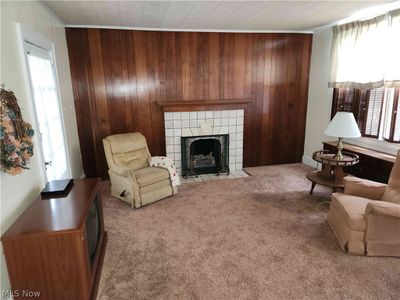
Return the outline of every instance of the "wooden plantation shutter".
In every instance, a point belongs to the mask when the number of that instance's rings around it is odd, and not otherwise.
[[[383,137],[385,140],[390,142],[393,134],[393,119],[394,115],[393,114],[393,110],[395,106],[394,99],[394,89],[387,89],[385,93],[385,99],[386,103],[385,112],[385,122],[383,130]]]
[[[400,88],[387,88],[385,91],[386,110],[385,115],[385,121],[383,133],[383,137],[386,141],[391,142],[400,143],[400,117],[399,113],[400,107],[400,102],[399,98]]]
[[[335,88],[333,94],[333,99],[331,113],[331,119],[333,118],[336,113],[336,112],[341,111],[353,112],[354,105],[355,99],[354,95],[355,93],[355,89],[351,88]]]
[[[364,125],[366,118],[366,112],[367,98],[370,93],[366,90],[362,90],[350,88],[335,88],[333,93],[333,97],[331,113],[331,119],[335,116],[336,112],[341,111],[353,112],[355,118],[357,122],[361,132],[363,132]]]
[[[381,117],[383,104],[384,94],[385,91],[384,88],[377,88],[379,89],[370,90],[367,99],[366,111],[365,115],[366,115],[365,125],[362,131],[364,136],[378,138],[380,126]]]
[[[392,132],[393,132],[391,141],[399,143],[400,141],[400,89],[398,88],[395,90],[393,107],[392,118]]]
[[[361,132],[363,132],[363,128],[365,127],[368,99],[369,95],[369,91],[368,90],[364,90],[356,89],[355,92],[355,104],[353,109],[353,113],[355,117],[357,123]]]

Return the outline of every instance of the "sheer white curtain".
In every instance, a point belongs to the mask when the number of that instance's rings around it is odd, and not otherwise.
[[[385,82],[386,87],[400,87],[400,9],[391,13],[390,18],[390,25],[389,33],[388,50],[386,63]]]
[[[368,89],[372,89],[384,86],[387,87],[400,87],[400,10],[396,10],[385,15],[364,21],[359,21],[333,27],[333,39],[331,53],[331,71],[329,87],[341,88],[348,87]]]

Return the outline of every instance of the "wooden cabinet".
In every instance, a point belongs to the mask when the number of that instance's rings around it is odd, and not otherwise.
[[[343,168],[345,172],[361,178],[363,178],[383,183],[387,183],[389,178],[390,173],[396,158],[395,156],[376,151],[362,147],[345,143],[344,144],[343,152],[345,151],[357,154],[359,157],[359,163],[355,165]],[[332,141],[328,142],[323,142],[323,146],[324,150],[328,150],[334,153],[337,151],[337,141]]]
[[[12,290],[14,291],[14,299],[23,299],[27,293],[40,293],[38,299],[77,300],[95,299],[107,241],[107,233],[104,229],[102,206],[99,190],[100,179],[93,179],[75,180],[73,186],[68,195],[49,199],[42,199],[39,195],[30,206],[15,222],[2,237],[2,243]]]

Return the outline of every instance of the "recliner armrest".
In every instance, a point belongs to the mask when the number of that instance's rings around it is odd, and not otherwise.
[[[372,181],[355,177],[350,176],[346,176],[343,180],[344,186],[344,193],[350,195],[376,200],[380,200],[385,192],[387,185],[382,183]]]
[[[115,166],[115,165],[110,168],[110,171],[116,174],[121,176],[125,176],[125,177],[129,175],[132,170],[128,168],[126,168],[119,166]]]
[[[399,204],[383,201],[375,201],[368,203],[365,212],[365,217],[366,217],[371,214],[375,214],[383,216],[387,216],[391,217],[400,218],[400,206]]]

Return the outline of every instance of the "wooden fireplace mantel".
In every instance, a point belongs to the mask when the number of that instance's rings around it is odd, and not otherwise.
[[[176,111],[174,112],[191,111],[212,110],[235,109],[245,108],[247,104],[251,102],[251,99],[225,99],[223,100],[207,100],[185,101],[157,101],[157,105],[162,106],[164,112],[169,112]]]

